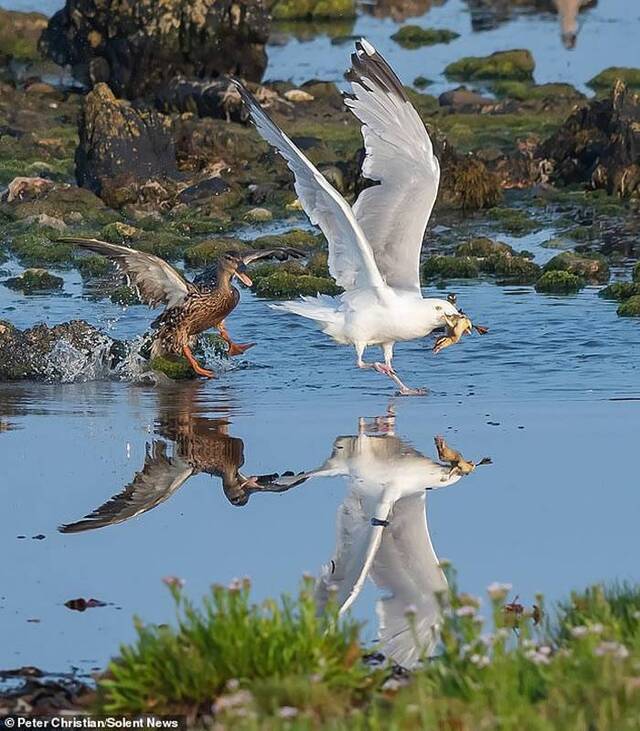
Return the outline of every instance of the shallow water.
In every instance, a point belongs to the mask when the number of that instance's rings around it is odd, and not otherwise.
[[[510,581],[524,603],[540,590],[553,599],[597,579],[637,579],[637,517],[640,503],[634,459],[640,425],[640,329],[637,322],[616,317],[616,304],[598,299],[596,287],[570,297],[540,296],[529,287],[499,287],[489,282],[451,283],[463,307],[491,334],[467,339],[434,358],[428,341],[398,346],[395,365],[408,382],[432,389],[426,398],[391,399],[392,387],[379,375],[354,369],[352,352],[336,347],[308,323],[270,312],[267,303],[246,292],[228,325],[235,338],[259,344],[215,382],[164,388],[114,382],[0,385],[0,626],[0,666],[37,665],[50,670],[102,668],[120,642],[132,639],[132,614],[163,623],[174,615],[162,576],[183,576],[188,593],[196,599],[213,583],[250,575],[258,598],[295,590],[303,571],[316,575],[335,553],[337,513],[354,486],[353,476],[309,480],[281,494],[253,494],[245,506],[232,505],[221,488],[221,478],[201,473],[190,477],[170,498],[138,517],[92,531],[63,535],[57,526],[78,521],[126,487],[145,463],[145,451],[154,439],[167,443],[167,454],[183,461],[198,438],[206,450],[232,437],[243,440],[245,476],[308,470],[324,464],[339,436],[358,436],[359,418],[385,415],[393,404],[396,435],[426,458],[436,459],[433,437],[440,433],[469,460],[490,456],[494,462],[450,486],[427,494],[428,528],[436,556],[454,561],[462,589],[480,594],[492,580]],[[437,81],[430,91],[445,88],[440,72],[446,63],[464,54],[485,53],[517,45],[534,50],[537,81],[567,80],[580,85],[607,65],[633,65],[640,15],[621,0],[604,1],[584,15],[577,48],[572,53],[561,47],[556,17],[538,14],[518,17],[492,31],[472,32],[465,4],[451,0],[414,22],[457,30],[463,36],[451,45],[407,52],[387,39],[396,28],[392,21],[361,17],[353,33],[366,35],[382,49],[407,81],[422,73]],[[92,301],[77,272],[64,272],[65,295],[26,297],[0,287],[0,317],[22,327],[83,317],[115,337],[132,338],[143,333],[152,317],[146,307],[121,308],[104,300]],[[322,39],[271,47],[268,77],[302,80],[312,77],[340,79],[348,48]],[[381,593],[369,582],[352,605],[355,614],[367,620],[370,640],[378,634],[375,604]],[[540,263],[555,253],[539,246],[554,233],[551,229],[507,242],[534,251]],[[76,597],[100,599],[109,605],[78,613],[63,605]],[[381,483],[395,478],[397,465],[391,460],[377,468]],[[424,595],[433,587],[420,563],[415,561]],[[428,554],[424,530],[417,541]]]
[[[337,436],[358,434],[358,417],[385,415],[393,391],[381,375],[356,371],[349,351],[331,345],[322,334],[291,316],[271,314],[266,303],[247,293],[228,324],[236,338],[259,341],[242,365],[222,374],[218,381],[165,389],[110,382],[59,385],[10,384],[0,387],[0,417],[10,428],[0,434],[3,469],[0,522],[2,565],[0,667],[33,664],[52,669],[101,667],[120,642],[132,638],[132,614],[163,622],[173,615],[162,576],[183,576],[190,594],[198,598],[210,584],[249,574],[258,597],[294,590],[304,570],[315,574],[332,557],[336,538],[336,513],[349,487],[341,477],[313,480],[282,494],[254,494],[244,507],[233,506],[225,497],[219,477],[195,474],[169,499],[136,519],[84,533],[60,534],[56,526],[79,520],[124,488],[144,464],[145,448],[156,436],[180,453],[175,441],[200,432],[215,441],[223,431],[244,441],[244,476],[307,470],[323,464]],[[493,580],[510,580],[523,601],[540,590],[556,598],[593,580],[635,577],[638,542],[635,524],[640,502],[632,461],[640,426],[640,328],[615,314],[615,305],[597,298],[595,287],[569,298],[539,296],[529,288],[459,283],[455,288],[465,308],[491,331],[432,357],[427,341],[398,347],[397,367],[411,384],[429,386],[433,392],[426,398],[395,399],[397,435],[424,455],[435,460],[433,437],[440,433],[469,460],[490,456],[494,461],[450,487],[427,495],[430,534],[437,554],[455,561],[463,589],[479,593]],[[103,324],[110,320],[119,336],[140,335],[149,319],[146,308],[87,303],[71,285],[69,297],[15,297],[16,310],[7,314],[5,289],[0,317],[10,314],[18,325],[82,317]],[[369,638],[376,636],[374,598],[380,593],[368,585],[352,610],[369,621]],[[77,597],[96,598],[113,604],[79,613],[66,609],[63,602]]]

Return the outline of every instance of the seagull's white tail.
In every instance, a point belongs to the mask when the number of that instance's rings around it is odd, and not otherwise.
[[[339,299],[326,295],[318,295],[315,297],[302,297],[297,300],[289,301],[275,305],[269,305],[274,309],[290,312],[315,321],[321,325],[323,330],[329,327],[337,325],[342,321],[342,314],[339,310],[341,304]]]

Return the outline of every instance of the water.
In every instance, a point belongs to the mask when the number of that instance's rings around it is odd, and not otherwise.
[[[438,579],[434,556],[454,561],[462,589],[479,594],[494,580],[512,582],[521,601],[530,603],[538,590],[554,600],[595,580],[637,579],[637,517],[640,504],[634,459],[640,425],[640,329],[637,322],[616,317],[616,304],[598,299],[596,287],[567,298],[537,295],[530,287],[502,287],[486,282],[452,284],[463,307],[491,334],[471,337],[434,358],[427,340],[398,346],[395,365],[408,384],[432,389],[427,398],[393,399],[390,383],[377,374],[355,370],[351,351],[337,347],[308,323],[269,311],[267,303],[246,292],[227,325],[235,339],[259,344],[216,381],[162,389],[116,381],[63,384],[0,384],[0,667],[35,665],[51,670],[102,668],[121,642],[133,639],[132,615],[159,622],[170,621],[174,613],[162,578],[170,574],[185,578],[188,594],[198,599],[212,583],[250,575],[257,599],[295,590],[304,571],[317,575],[335,554],[338,511],[358,483],[353,474],[312,479],[282,493],[256,492],[244,506],[233,505],[222,490],[220,477],[201,472],[189,477],[169,498],[136,518],[88,532],[60,533],[57,527],[82,519],[132,482],[154,440],[160,440],[173,460],[212,454],[215,445],[242,445],[244,477],[315,469],[326,461],[339,437],[359,438],[360,419],[396,412],[395,429],[403,455],[413,448],[426,475],[417,482],[432,486],[435,435],[441,434],[469,460],[490,456],[493,461],[448,487],[427,492],[428,540],[422,527],[403,565],[415,575],[426,602]],[[368,35],[408,81],[421,73],[436,80],[434,91],[445,87],[440,71],[454,58],[517,46],[532,48],[537,61],[536,81],[569,81],[579,86],[607,65],[633,65],[640,15],[622,0],[604,1],[584,15],[577,48],[570,52],[561,47],[556,17],[541,14],[521,16],[489,32],[472,32],[465,4],[451,0],[414,22],[457,30],[463,36],[451,45],[407,52],[388,39],[397,26],[390,20],[359,17],[353,33]],[[114,337],[133,338],[142,334],[153,316],[145,307],[122,308],[104,300],[93,300],[76,272],[57,272],[65,278],[64,295],[27,297],[0,287],[0,316],[22,327],[83,317]],[[324,38],[271,47],[268,77],[302,81],[310,77],[341,79],[347,49]],[[352,611],[367,622],[367,639],[377,637],[376,603],[384,592],[369,581],[353,602]],[[377,455],[366,481],[371,494],[402,473],[397,460]],[[535,252],[539,263],[555,253],[539,247],[553,229],[508,242]],[[64,603],[77,597],[102,599],[107,606],[74,613]],[[10,5],[31,10],[28,2]]]

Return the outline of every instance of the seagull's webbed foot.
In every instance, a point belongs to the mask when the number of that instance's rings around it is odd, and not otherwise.
[[[405,396],[422,396],[427,394],[427,389],[416,389],[410,388],[404,384],[395,371],[390,363],[377,363],[372,364],[376,371],[389,377],[399,388],[398,395]]]

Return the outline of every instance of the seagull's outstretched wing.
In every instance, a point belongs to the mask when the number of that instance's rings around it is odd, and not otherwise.
[[[71,243],[104,256],[112,260],[127,278],[130,284],[136,288],[142,301],[153,307],[163,303],[169,308],[181,303],[189,293],[196,289],[170,265],[159,257],[124,246],[105,242],[99,240],[74,237],[60,237],[59,241]]]
[[[377,266],[370,244],[357,221],[353,211],[347,202],[264,111],[252,95],[237,81],[233,81],[248,109],[259,133],[269,143],[284,157],[295,176],[295,190],[311,222],[319,226],[329,243],[329,270],[338,285],[348,290],[359,287],[377,287],[384,290],[385,285]]]
[[[151,448],[147,450],[144,467],[124,489],[101,506],[81,520],[70,524],[60,526],[59,530],[63,533],[78,533],[120,523],[149,511],[168,499],[193,473],[193,468],[175,456],[171,458],[166,456],[166,444],[161,441],[154,441]]]
[[[430,539],[425,510],[425,492],[399,499],[395,504],[389,526],[385,530],[371,569],[371,576],[377,586],[388,593],[376,604],[379,621],[379,638],[385,654],[403,667],[412,668],[423,656],[432,654],[437,640],[437,630],[441,620],[441,611],[436,594],[447,591],[447,583]],[[410,608],[415,613],[411,619],[406,611]]]
[[[423,237],[438,191],[440,167],[424,124],[409,100],[399,79],[385,60],[370,43],[363,39],[356,43],[356,51],[352,56],[352,67],[347,78],[351,81],[352,95],[345,95],[345,103],[361,122],[366,154],[362,171],[364,176],[380,183],[362,191],[353,207],[357,219],[373,250],[378,267],[387,284],[395,288],[416,290],[420,289],[419,266]]]

